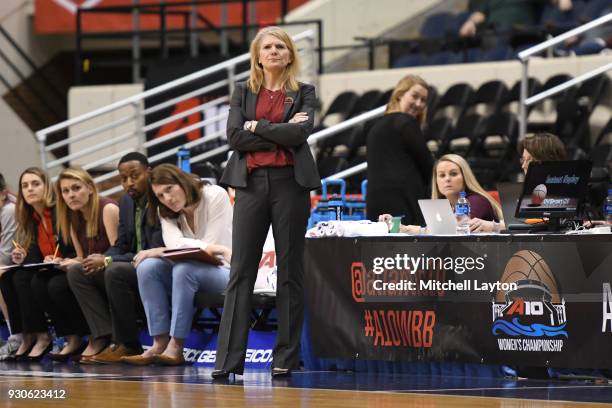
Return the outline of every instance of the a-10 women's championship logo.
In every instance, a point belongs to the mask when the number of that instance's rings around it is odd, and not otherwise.
[[[507,263],[499,283],[517,283],[517,289],[506,291],[498,291],[492,305],[492,334],[497,337],[499,350],[510,351],[537,351],[562,352],[564,343],[563,337],[567,339],[565,302],[560,293],[559,286],[546,261],[536,252],[528,250],[522,250],[515,253]]]

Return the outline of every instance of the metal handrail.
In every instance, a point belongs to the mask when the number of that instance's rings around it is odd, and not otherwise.
[[[385,110],[386,106],[384,105],[361,114],[352,118],[329,127],[314,133],[307,139],[310,146],[314,145],[318,142],[350,128],[354,127],[369,120],[382,116]],[[191,163],[199,162],[227,151],[229,151],[229,146],[226,144],[190,158]],[[362,163],[351,168],[345,170],[339,173],[328,177],[328,179],[342,178],[364,171],[367,167],[367,163]],[[102,176],[97,177],[93,180],[97,183],[112,178],[118,174],[117,169]],[[120,187],[115,187],[101,192],[102,196],[113,194],[120,191]],[[206,139],[205,142],[213,140],[215,135],[221,135],[219,137],[225,135],[225,130],[216,132],[212,135],[198,140]],[[168,156],[160,157],[160,154],[149,158],[149,162],[153,163]],[[125,150],[125,154],[132,150]],[[227,112],[218,116],[227,115]],[[179,149],[174,147],[173,152]]]
[[[136,103],[150,97],[158,95],[191,82],[221,71],[226,71],[233,68],[237,65],[250,59],[250,55],[246,52],[245,54],[235,57],[223,62],[169,82],[151,89],[116,102],[59,123],[36,132],[36,136],[40,142],[45,142],[48,135],[93,118]],[[294,41],[310,38],[314,36],[312,29],[293,36]]]
[[[518,58],[523,61],[534,55],[539,53],[570,38],[577,36],[583,33],[608,22],[612,21],[612,13],[602,16],[574,29],[568,31],[534,46],[531,47],[518,53]]]
[[[548,40],[522,51],[517,55],[522,65],[522,73],[520,91],[519,118],[519,141],[525,137],[527,129],[527,107],[562,91],[570,87],[583,82],[593,77],[601,74],[612,68],[612,63],[597,68],[560,84],[552,88],[527,98],[528,76],[528,66],[529,60],[532,56],[550,48],[570,38],[612,21],[612,13],[609,13],[579,27],[575,28]]]

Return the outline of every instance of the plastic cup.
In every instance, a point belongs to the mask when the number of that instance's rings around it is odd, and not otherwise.
[[[389,232],[392,233],[398,233],[400,232],[400,228],[402,217],[400,216],[396,216],[398,217],[392,217],[392,221],[391,228]]]

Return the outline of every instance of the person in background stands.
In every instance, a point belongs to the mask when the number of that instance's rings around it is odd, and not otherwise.
[[[139,327],[137,321],[139,314],[144,315],[138,289],[136,270],[132,262],[136,254],[142,256],[159,253],[159,248],[164,246],[159,223],[155,213],[148,217],[150,210],[147,197],[150,169],[147,158],[142,153],[132,152],[119,159],[118,169],[124,193],[119,202],[119,223],[117,241],[103,254],[91,254],[82,262],[82,268],[72,268],[68,274],[69,283],[81,307],[89,325],[98,337],[111,337],[112,343],[104,350],[88,359],[93,363],[115,363],[120,362],[121,357],[140,354],[142,350],[139,338]]]
[[[428,196],[428,185],[433,165],[433,159],[421,130],[426,118],[428,91],[427,83],[421,78],[415,75],[409,75],[400,80],[393,91],[383,117],[377,120],[367,136],[367,160],[368,164],[367,175],[368,180],[367,211],[371,220],[376,220],[379,214],[403,215],[403,224],[420,224],[424,223],[417,201]]]

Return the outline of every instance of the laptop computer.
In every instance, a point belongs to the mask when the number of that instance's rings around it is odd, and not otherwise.
[[[420,199],[418,202],[422,213],[430,233],[434,235],[456,235],[456,218],[451,209],[450,202],[446,199]]]
[[[531,229],[533,226],[525,223],[523,219],[517,218],[515,215],[517,204],[523,188],[523,184],[518,182],[503,182],[501,183],[497,183],[496,187],[500,198],[503,216],[507,231],[523,231]]]

